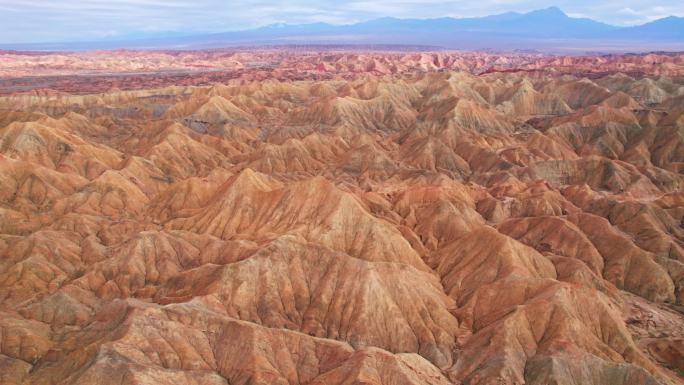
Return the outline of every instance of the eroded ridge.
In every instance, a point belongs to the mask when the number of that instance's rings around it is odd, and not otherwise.
[[[582,69],[602,62],[591,77],[548,70],[472,73],[484,65],[476,55],[412,56],[426,71],[391,70],[407,65],[400,55],[345,54],[337,65],[330,56],[320,56],[319,70],[367,68],[354,78],[321,80],[245,79],[203,86],[188,85],[79,95],[50,91],[12,94],[0,100],[0,384],[473,384],[548,384],[571,385],[684,384],[684,83],[679,56],[593,58],[568,62],[555,58],[535,58],[541,65]],[[616,72],[619,62],[623,68],[640,67],[641,74]],[[649,68],[655,57],[668,63]],[[146,64],[149,58],[136,57],[132,62]]]

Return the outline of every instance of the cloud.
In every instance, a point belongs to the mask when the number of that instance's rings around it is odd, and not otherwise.
[[[384,16],[425,18],[450,16],[455,17],[481,16],[512,11],[524,12],[551,6],[559,6],[570,15],[587,17],[617,25],[638,24],[669,15],[684,16],[684,2],[678,0],[556,0],[335,0],[118,0],[0,0],[0,43],[15,43],[75,40],[91,40],[95,38],[141,36],[158,32],[194,33],[239,30],[275,23],[297,23],[324,22],[340,24],[351,23]]]

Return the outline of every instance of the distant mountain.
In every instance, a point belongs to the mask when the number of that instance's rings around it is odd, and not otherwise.
[[[134,40],[63,44],[0,44],[0,48],[17,49],[82,49],[123,47],[130,48],[176,48],[180,49],[209,48],[246,45],[301,44],[386,44],[435,45],[451,49],[536,49],[544,51],[595,50],[618,51],[671,50],[684,50],[684,18],[670,17],[633,27],[617,27],[585,18],[570,17],[556,6],[525,13],[510,12],[483,17],[469,18],[402,19],[387,17],[346,25],[334,25],[323,23],[316,23],[296,25],[278,24],[250,30],[182,37],[178,36]]]
[[[522,14],[512,12],[479,18],[453,19],[453,25],[457,30],[474,31],[490,34],[513,34],[517,36],[534,37],[586,37],[615,30],[617,27],[587,19],[570,17],[557,7],[551,7]]]
[[[627,38],[631,39],[635,38],[648,39],[662,39],[669,40],[684,41],[684,18],[680,17],[670,16],[639,26],[624,28],[619,29],[615,35],[621,38]]]
[[[611,32],[620,28],[588,19],[570,17],[556,6],[523,14],[512,12],[478,18],[465,18],[401,19],[389,17],[377,19],[350,25],[336,26],[322,23],[299,25],[280,25],[261,28],[252,32],[258,36],[277,36],[281,37],[314,34],[323,34],[327,33],[340,34],[367,35],[374,39],[397,38],[396,34],[403,34],[402,38],[414,39],[416,33],[420,36],[427,35],[447,42],[455,37],[456,33],[475,33],[483,35],[503,35],[530,38],[547,38],[590,37]],[[251,34],[250,30],[238,33],[236,35]],[[226,37],[235,35],[236,33],[230,33]]]

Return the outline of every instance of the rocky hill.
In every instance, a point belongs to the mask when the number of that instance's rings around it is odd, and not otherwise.
[[[684,84],[682,55],[622,56],[571,58],[469,54],[311,53],[285,58],[271,70],[245,70],[230,80],[203,79],[203,84],[160,84],[158,75],[137,78],[134,88],[77,92],[83,73],[64,61],[73,90],[46,89],[38,76],[29,90],[10,90],[0,100],[0,384],[270,384],[485,385],[494,384],[571,385],[684,384]],[[160,69],[162,53],[130,54],[123,65],[110,64],[109,72],[123,72],[132,66]],[[213,52],[203,54],[210,65],[240,68],[260,53],[242,53],[243,61]],[[98,53],[80,60],[106,68]],[[40,55],[22,57],[27,61],[43,60]]]

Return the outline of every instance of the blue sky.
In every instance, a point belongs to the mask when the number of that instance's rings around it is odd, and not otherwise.
[[[639,24],[669,15],[684,16],[684,0],[618,0],[614,1],[578,0],[545,1],[541,0],[391,0],[292,0],[288,1],[270,0],[10,0],[0,0],[0,42],[7,43],[83,40],[134,36],[141,33],[153,33],[175,31],[186,34],[246,29],[274,23],[292,23],[325,22],[337,24],[351,23],[384,16],[425,18],[446,16],[457,17],[481,16],[511,11],[523,12],[557,5],[571,16],[586,17],[616,25],[630,25]]]

